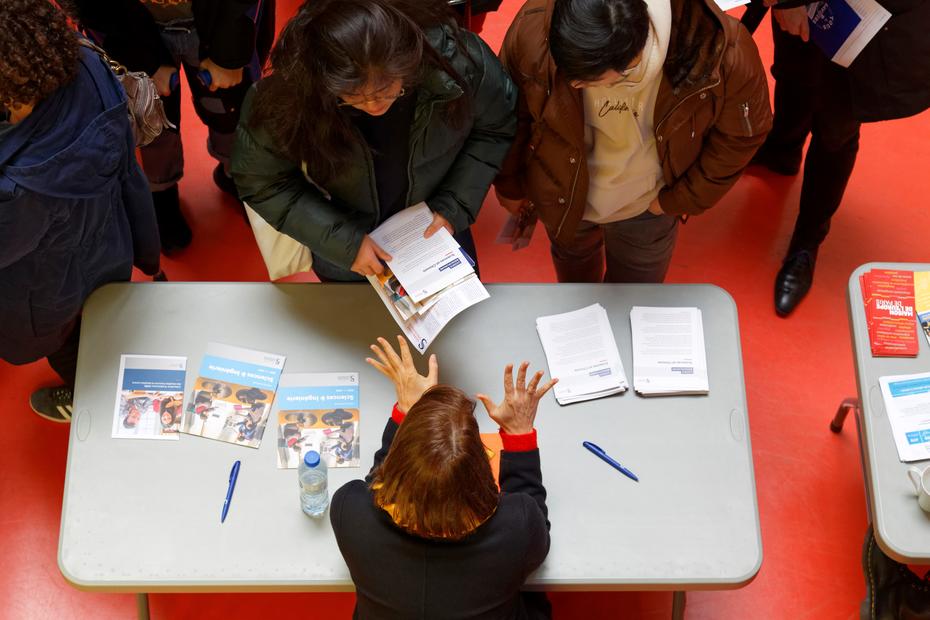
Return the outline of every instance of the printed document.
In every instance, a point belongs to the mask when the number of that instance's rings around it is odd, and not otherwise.
[[[387,264],[391,271],[413,301],[418,303],[474,272],[472,265],[448,230],[441,228],[428,239],[423,236],[433,218],[433,213],[424,202],[397,213],[370,233],[370,238],[393,257]]]
[[[181,432],[254,448],[260,446],[279,379],[285,363],[285,356],[216,343],[208,343],[206,353],[201,362],[200,370],[185,410]]]
[[[906,462],[930,459],[930,372],[919,374],[880,377],[880,384],[885,405],[900,460]]]
[[[606,311],[599,303],[575,311],[536,318],[536,326],[547,360],[551,376],[560,379],[553,389],[557,402],[563,405],[598,398],[625,391],[628,386],[622,363]]]
[[[181,417],[187,359],[182,357],[151,355],[121,355],[117,394],[112,430],[112,438],[132,438],[177,440]]]
[[[399,326],[416,349],[423,354],[446,324],[463,310],[490,297],[474,270],[474,263],[444,227],[427,239],[422,236],[432,220],[433,214],[424,202],[392,216],[370,234],[371,238],[393,257],[384,273],[367,278]]]
[[[634,306],[630,311],[633,354],[634,390],[643,395],[705,394],[709,391],[708,377],[701,310],[691,307],[646,307]]]
[[[296,468],[308,450],[317,451],[329,468],[348,467],[358,467],[360,462],[359,427],[359,375],[355,372],[334,372],[330,373],[299,373],[282,375],[276,399],[278,430],[278,468]]]

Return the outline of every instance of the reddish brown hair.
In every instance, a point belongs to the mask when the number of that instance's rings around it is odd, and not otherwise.
[[[498,504],[499,494],[473,412],[475,404],[465,393],[455,387],[440,385],[429,389],[410,410],[395,437],[387,457],[374,473],[371,486],[376,504],[387,511],[399,527],[414,535],[431,539],[460,539],[472,532],[493,514]]]

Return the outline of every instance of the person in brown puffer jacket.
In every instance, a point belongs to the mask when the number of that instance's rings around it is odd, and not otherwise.
[[[733,186],[770,130],[772,119],[767,82],[758,51],[748,31],[709,0],[529,0],[518,14],[506,36],[500,57],[520,89],[518,134],[495,185],[499,201],[524,224],[538,216],[547,229],[559,282],[662,282],[669,265],[679,221],[712,207]]]

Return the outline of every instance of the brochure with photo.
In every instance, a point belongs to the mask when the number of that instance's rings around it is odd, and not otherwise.
[[[254,448],[260,446],[277,386],[286,360],[285,356],[210,342],[202,361],[199,373],[185,410],[181,432]]]
[[[111,437],[118,438],[177,440],[182,407],[187,361],[185,357],[125,354],[121,356],[117,392]]]
[[[358,467],[360,463],[359,428],[359,396],[358,373],[348,372],[330,373],[299,373],[283,375],[276,400],[278,428],[278,468],[295,469],[306,452],[310,450],[317,451],[330,468],[347,467]]]

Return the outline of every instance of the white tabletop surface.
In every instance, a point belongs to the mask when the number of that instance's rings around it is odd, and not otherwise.
[[[258,450],[185,435],[178,442],[114,439],[110,437],[120,354],[135,353],[188,356],[188,395],[207,343],[213,341],[287,355],[286,372],[359,371],[360,377],[362,467],[330,470],[330,489],[367,473],[394,399],[392,386],[363,361],[375,336],[398,334],[398,329],[369,285],[233,283],[148,283],[107,285],[92,296],[85,309],[60,532],[59,565],[66,578],[80,588],[141,591],[272,590],[350,590],[351,582],[328,521],[308,519],[299,509],[296,471],[276,469],[276,427],[271,423]],[[710,285],[571,285],[489,284],[491,297],[450,322],[430,350],[439,356],[440,379],[470,392],[485,391],[500,399],[504,364],[526,360],[545,370],[545,358],[535,330],[535,317],[575,309],[597,302],[606,307],[628,377],[632,381],[629,311],[632,305],[697,306],[703,313],[710,387],[708,396],[643,398],[630,391],[622,395],[561,407],[547,394],[537,417],[544,483],[547,488],[552,544],[547,561],[529,578],[529,586],[553,590],[716,589],[740,587],[751,581],[761,567],[762,553],[736,307],[728,293]],[[641,477],[635,484],[582,448],[583,440],[592,440]],[[238,458],[243,461],[229,516],[222,526],[219,519],[231,464]],[[480,406],[476,410],[483,433],[497,431]]]

